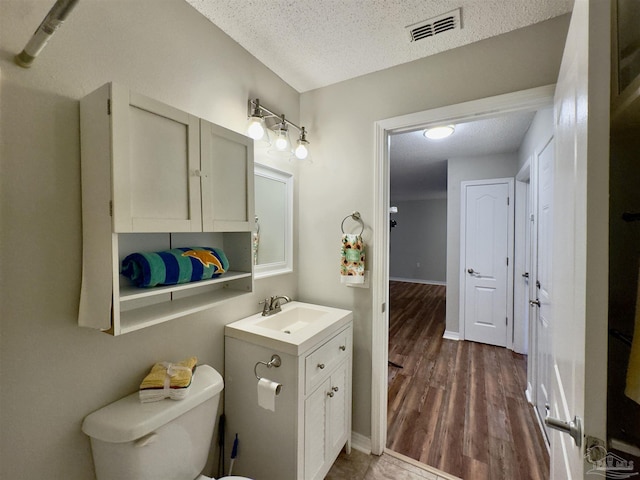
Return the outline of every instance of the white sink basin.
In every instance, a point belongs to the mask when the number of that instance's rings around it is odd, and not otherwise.
[[[282,311],[265,317],[260,313],[247,317],[225,326],[225,335],[231,337],[267,347],[274,348],[293,355],[300,355],[313,346],[323,337],[337,331],[352,319],[352,311],[301,302],[290,302],[282,305]]]

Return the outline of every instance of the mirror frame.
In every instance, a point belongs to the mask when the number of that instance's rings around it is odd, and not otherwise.
[[[254,175],[280,182],[285,185],[286,199],[285,203],[284,248],[284,260],[266,264],[254,264],[254,278],[259,279],[293,272],[293,197],[294,193],[293,184],[294,181],[292,173],[279,170],[263,164],[254,163]]]

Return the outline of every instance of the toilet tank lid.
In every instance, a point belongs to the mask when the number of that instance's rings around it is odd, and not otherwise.
[[[142,437],[152,432],[221,392],[224,386],[222,377],[216,370],[207,365],[199,365],[195,370],[189,392],[185,398],[181,400],[165,399],[157,402],[145,403],[140,403],[138,391],[106,406],[88,415],[84,420],[82,426],[83,432],[89,436],[106,442],[119,443],[132,441]]]

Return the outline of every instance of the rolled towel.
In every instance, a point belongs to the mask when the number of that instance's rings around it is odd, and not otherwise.
[[[186,247],[157,252],[138,252],[130,254],[122,261],[121,274],[132,281],[136,285],[140,287],[152,287],[158,285],[171,285],[192,282],[217,277],[228,270],[229,264],[227,257],[221,249],[208,247]]]
[[[191,357],[178,363],[161,362],[154,365],[149,373],[142,381],[139,388],[139,399],[143,403],[159,401],[165,398],[170,398],[174,400],[180,400],[186,397],[190,388],[192,379],[196,368],[197,361],[197,357]]]

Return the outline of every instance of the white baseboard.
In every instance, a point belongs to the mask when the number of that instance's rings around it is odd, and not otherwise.
[[[460,336],[459,332],[449,331],[450,330],[445,330],[443,337],[444,339],[458,341],[460,340]]]
[[[413,283],[433,285],[439,285],[446,286],[446,282],[439,281],[435,280],[430,280],[416,279],[396,277],[390,277],[389,280],[392,281],[402,282],[409,283]]]
[[[371,454],[371,439],[360,434],[352,431],[351,436],[351,446],[355,449],[368,455]]]

